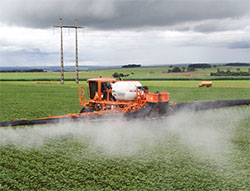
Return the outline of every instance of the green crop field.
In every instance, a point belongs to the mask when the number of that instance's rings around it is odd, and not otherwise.
[[[0,128],[0,190],[115,190],[249,190],[249,181],[250,167],[249,163],[250,153],[249,145],[250,135],[250,107],[246,106],[193,113],[180,113],[160,121],[120,121],[112,120],[100,123],[72,123],[45,125],[30,127]],[[45,117],[49,115],[60,115],[70,113],[76,113],[80,110],[78,94],[78,86],[73,82],[66,82],[63,86],[57,82],[14,82],[0,82],[0,121],[10,120],[14,118],[28,118]],[[172,102],[186,102],[225,99],[250,99],[250,80],[213,81],[213,88],[198,88],[198,81],[142,81],[143,85],[148,86],[151,91],[168,91]],[[86,82],[80,82],[80,84],[86,87]]]

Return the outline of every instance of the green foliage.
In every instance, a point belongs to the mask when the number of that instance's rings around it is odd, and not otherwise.
[[[217,165],[206,156],[199,157],[189,149],[178,138],[175,133],[171,133],[159,141],[154,147],[145,149],[141,152],[128,156],[107,155],[98,149],[90,150],[91,143],[88,139],[77,140],[70,136],[61,137],[54,140],[47,140],[43,146],[27,148],[11,145],[0,146],[0,189],[5,191],[12,190],[249,190],[249,163],[250,153],[249,148],[250,124],[249,117],[237,122],[230,139],[231,153],[220,153],[222,161],[226,158],[227,162]],[[79,112],[80,108],[78,101],[78,86],[72,82],[67,82],[63,85],[56,82],[41,83],[31,82],[0,82],[0,98],[1,102],[0,117],[1,121],[24,117],[32,118],[48,116],[48,114],[57,115]],[[242,81],[213,81],[213,88],[198,88],[198,81],[142,81],[143,85],[148,86],[150,91],[168,91],[170,95],[170,100],[176,102],[183,102],[225,99],[249,99],[249,90],[250,86],[248,80]],[[86,95],[87,93],[86,82],[81,82],[85,87]],[[226,110],[226,115],[230,115],[230,111]],[[230,121],[221,123],[231,124]],[[246,113],[250,110],[245,109]],[[228,129],[224,129],[226,133]]]
[[[178,73],[176,72],[182,72],[182,71],[179,67],[175,67],[171,70],[170,68],[168,71],[169,73],[173,72],[176,73],[174,72]]]
[[[0,98],[1,102],[0,113],[0,120],[11,120],[14,118],[18,119],[23,118],[29,118],[48,117],[50,113],[52,116],[59,115],[70,113],[75,113],[79,112],[81,108],[79,105],[78,90],[78,86],[73,82],[69,82],[62,85],[58,82],[43,82],[39,83],[35,82],[0,82]],[[87,87],[85,82],[84,84],[85,88],[85,92],[87,92]]]
[[[202,63],[200,64],[189,64],[188,67],[191,68],[202,68],[203,69],[208,68],[212,68],[212,65],[208,64],[204,64]]]
[[[96,149],[90,150],[91,143],[86,140],[77,140],[69,136],[47,141],[40,147],[23,148],[21,147],[8,145],[0,147],[0,160],[1,164],[0,168],[1,172],[0,176],[1,182],[0,189],[5,191],[12,190],[248,190],[249,173],[248,160],[250,156],[249,149],[249,119],[244,119],[234,128],[235,134],[231,140],[233,147],[232,153],[221,153],[222,161],[227,157],[227,163],[217,164],[207,156],[197,156],[194,152],[181,142],[175,134],[171,133],[159,141],[156,145],[151,148],[146,148],[142,151],[130,156],[125,156],[107,155],[101,150]]]
[[[241,70],[237,70],[238,72],[230,72],[232,71],[228,68],[226,72],[224,71],[222,71],[218,69],[216,73],[212,73],[212,71],[210,75],[213,76],[250,76],[250,73],[248,72],[239,72]]]
[[[120,78],[127,77],[131,74],[125,74],[116,72],[111,75],[115,78]]]
[[[189,72],[194,72],[195,70],[195,68],[193,67],[188,67],[187,70]]]
[[[119,76],[118,72],[116,72],[111,75],[115,78],[118,78]]]

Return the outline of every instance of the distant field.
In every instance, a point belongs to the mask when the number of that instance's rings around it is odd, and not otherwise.
[[[238,68],[243,72],[247,72],[249,67],[232,67],[220,66],[222,67],[218,67],[209,69],[198,69],[194,72],[169,73],[168,74],[169,67],[150,67],[132,68],[128,68],[108,69],[96,70],[80,71],[79,75],[81,79],[86,79],[100,76],[101,75],[104,77],[112,77],[112,74],[115,72],[126,74],[130,74],[131,75],[125,79],[142,79],[140,80],[147,79],[180,79],[178,80],[185,79],[224,79],[250,79],[250,76],[239,76],[241,77],[233,76],[221,76],[223,77],[210,76],[210,72],[216,72],[218,68],[225,71],[229,68],[232,72],[236,72]],[[60,72],[44,72],[42,73],[0,73],[0,80],[60,80]],[[75,72],[65,72],[65,80],[75,80]]]

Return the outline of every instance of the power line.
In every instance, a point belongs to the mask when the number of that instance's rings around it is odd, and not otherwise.
[[[63,28],[70,28],[68,29],[72,28],[75,29],[75,41],[76,45],[75,49],[76,47],[75,53],[76,51],[76,65],[75,70],[76,74],[76,78],[75,80],[78,85],[79,81],[79,75],[78,58],[78,40],[77,29],[81,28],[85,28],[81,26],[78,26],[78,21],[79,20],[75,19],[75,25],[63,25],[63,21],[61,17],[60,19],[60,25],[56,25],[52,27],[56,28],[60,28],[61,38],[61,74],[60,72],[61,80],[61,84],[64,84],[64,74],[63,51]]]

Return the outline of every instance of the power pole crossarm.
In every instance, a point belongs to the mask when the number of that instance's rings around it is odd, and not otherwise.
[[[85,27],[77,26],[78,27],[71,25],[64,25],[61,27],[66,28],[83,28]],[[55,25],[52,27],[59,28],[62,26],[58,25],[60,26],[56,25]]]

